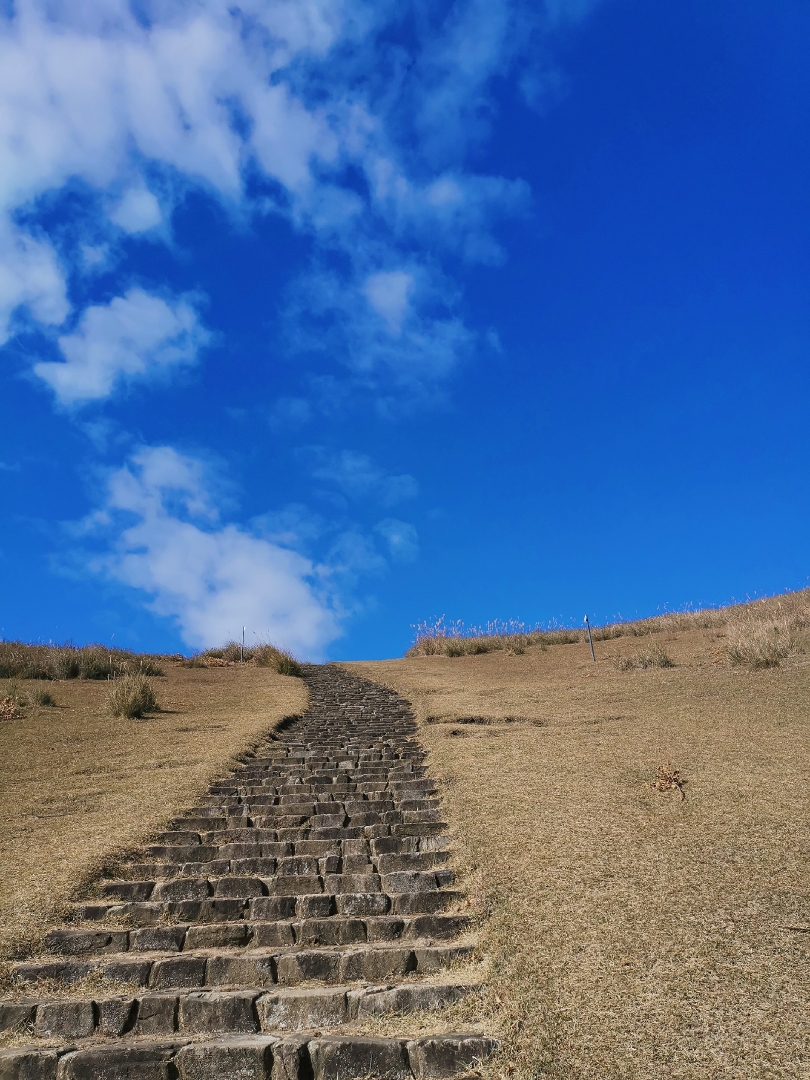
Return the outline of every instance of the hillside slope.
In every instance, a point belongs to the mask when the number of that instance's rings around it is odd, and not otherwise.
[[[675,667],[621,670],[647,643],[627,638],[597,642],[596,664],[584,643],[469,656],[419,656],[393,661],[349,665],[353,671],[391,686],[414,703],[434,774],[444,787],[447,813],[464,850],[467,879],[489,916],[481,943],[492,959],[490,1008],[512,1037],[502,1065],[506,1075],[593,1078],[805,1077],[810,1063],[810,881],[808,877],[810,746],[810,666],[801,650],[770,671],[728,666],[725,627],[655,635]],[[667,776],[678,770],[683,783],[654,785],[661,766]]]

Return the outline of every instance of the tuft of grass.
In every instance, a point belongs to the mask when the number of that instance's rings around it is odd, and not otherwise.
[[[40,688],[27,691],[26,695],[27,703],[35,707],[55,707],[56,702],[49,691]]]
[[[778,667],[784,659],[800,651],[796,621],[788,616],[776,621],[760,620],[750,618],[738,620],[731,624],[727,632],[726,655],[731,666],[744,666],[754,670]]]
[[[160,711],[151,681],[144,675],[136,671],[112,680],[108,693],[107,701],[109,713],[115,717],[139,718],[148,713]]]
[[[637,650],[633,655],[618,657],[615,662],[617,669],[624,671],[635,669],[664,668],[671,668],[675,666],[673,661],[666,651],[663,645],[658,642],[654,642],[648,646]]]
[[[269,644],[260,644],[251,650],[251,660],[256,666],[273,668],[278,674],[296,677],[301,677],[302,671],[300,663],[286,650],[281,649]]]

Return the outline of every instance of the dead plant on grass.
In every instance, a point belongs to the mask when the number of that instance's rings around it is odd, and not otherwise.
[[[667,762],[658,767],[655,780],[652,785],[654,789],[662,793],[677,790],[680,796],[681,801],[685,801],[685,794],[683,788],[684,781],[681,776],[680,770],[673,768],[671,762]]]
[[[107,702],[109,711],[114,717],[140,718],[149,713],[158,712],[159,708],[152,684],[145,675],[135,672],[111,681]]]
[[[5,720],[11,720],[17,718],[20,714],[18,706],[16,702],[13,698],[7,696],[0,698],[0,721]]]

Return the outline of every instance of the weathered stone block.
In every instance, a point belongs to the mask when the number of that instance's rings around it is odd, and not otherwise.
[[[496,1045],[494,1040],[475,1034],[454,1034],[416,1040],[407,1044],[408,1056],[415,1080],[437,1080],[455,1075],[472,1068],[489,1057]]]
[[[391,902],[389,898],[385,893],[377,892],[369,893],[345,893],[335,895],[335,903],[338,911],[341,915],[354,916],[379,915],[386,914],[389,910]]]
[[[182,1048],[176,1056],[175,1063],[181,1080],[269,1080],[272,1072],[274,1039],[266,1036],[237,1037],[190,1044]]]
[[[260,1028],[254,1008],[254,1002],[257,996],[256,992],[242,991],[231,992],[211,991],[181,995],[179,999],[178,1016],[178,1030],[184,1034],[200,1034],[226,1032],[243,1034],[257,1032]]]
[[[155,885],[151,897],[153,901],[202,900],[211,895],[211,888],[207,877],[198,877],[196,878],[178,878],[166,881],[160,881]]]
[[[251,928],[244,922],[236,923],[220,923],[209,925],[195,925],[188,928],[185,939],[185,948],[189,950],[234,947],[243,947],[250,939]]]
[[[185,927],[171,926],[154,926],[130,932],[130,948],[135,951],[152,951],[175,952],[182,950],[185,936]]]
[[[172,1060],[178,1047],[177,1044],[153,1044],[146,1046],[114,1046],[94,1047],[67,1054],[59,1061],[57,1080],[125,1080],[169,1080],[174,1074]]]
[[[317,950],[306,950],[300,952],[280,954],[276,959],[277,980],[280,985],[297,985],[304,982],[315,981],[334,983],[338,980],[340,954]]]
[[[296,1031],[311,1028],[321,1028],[344,1023],[347,1018],[346,988],[278,990],[264,995],[255,1003],[263,1031]]]
[[[182,956],[156,961],[152,967],[149,985],[154,988],[197,987],[204,985],[205,981],[206,959],[202,957]]]
[[[0,1052],[0,1080],[55,1080],[57,1073],[57,1066],[58,1060],[56,1052],[52,1050],[13,1049]]]
[[[403,975],[416,969],[416,962],[413,950],[406,948],[395,948],[368,949],[345,953],[341,956],[340,971],[340,980],[349,982],[359,980],[378,982]]]
[[[34,1032],[37,1037],[55,1037],[69,1039],[86,1038],[94,1032],[96,1024],[96,1011],[94,1002],[86,1001],[59,1000],[40,1004],[37,1008]]]
[[[309,1051],[312,1064],[314,1080],[343,1080],[350,1077],[383,1077],[387,1080],[411,1080],[411,1072],[404,1040],[367,1038],[363,1037],[331,1037],[312,1040],[309,1044]]]
[[[132,997],[106,999],[97,1003],[98,1009],[98,1029],[101,1034],[108,1037],[119,1038],[133,1026],[136,1018],[138,1001]]]
[[[138,999],[137,1014],[134,1029],[135,1034],[142,1035],[161,1035],[172,1034],[176,1029],[177,996],[170,994],[146,994]]]

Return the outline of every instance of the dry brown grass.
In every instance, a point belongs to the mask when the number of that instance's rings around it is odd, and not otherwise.
[[[527,650],[523,655],[434,656],[346,666],[397,689],[414,703],[456,840],[460,868],[486,914],[481,941],[491,965],[482,1017],[505,1034],[505,1049],[493,1065],[496,1077],[625,1080],[807,1077],[810,1064],[810,886],[806,859],[810,840],[810,719],[807,712],[810,668],[801,653],[783,660],[780,668],[756,670],[728,665],[726,627],[708,619],[710,626],[660,629],[661,641],[676,667],[621,671],[613,664],[627,643],[604,637],[593,664],[586,643]]]
[[[616,622],[592,628],[593,641],[600,641],[698,630],[735,628],[742,646],[738,652],[729,652],[730,663],[751,666],[778,666],[779,661],[795,651],[795,646],[785,644],[798,632],[810,627],[810,588],[723,607],[671,612],[641,620]],[[422,622],[415,627],[415,640],[407,656],[429,656],[440,655],[456,657],[499,651],[520,655],[530,648],[543,649],[553,645],[568,644],[587,640],[584,629],[576,627],[527,628],[523,623],[513,620],[508,622],[494,621],[483,627],[466,626],[461,622],[448,622],[444,616],[431,622]],[[775,657],[775,662],[757,663],[762,654]],[[753,647],[747,640],[753,636],[758,639]],[[774,648],[773,639],[780,643]],[[763,648],[765,640],[771,643]]]
[[[59,915],[65,899],[103,865],[155,835],[172,816],[191,806],[210,780],[227,772],[235,760],[285,716],[303,710],[307,697],[302,680],[280,676],[269,668],[190,669],[165,663],[166,678],[159,680],[162,711],[139,721],[110,717],[106,704],[107,682],[67,681],[50,685],[57,708],[24,706],[18,718],[0,721],[0,927],[0,962],[33,947],[44,929]],[[20,681],[21,690],[38,688]]]

